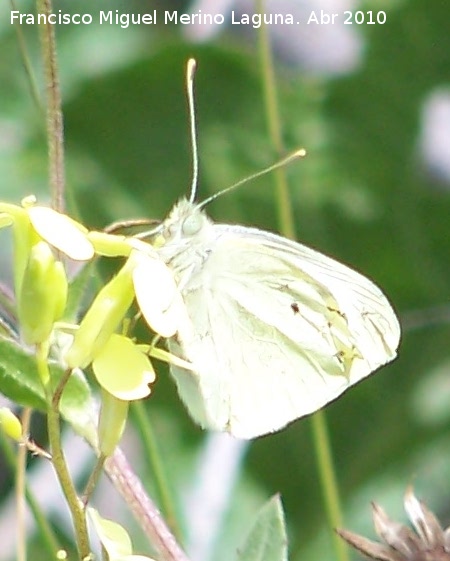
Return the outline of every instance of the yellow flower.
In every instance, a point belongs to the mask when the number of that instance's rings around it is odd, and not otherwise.
[[[85,227],[68,216],[58,212],[50,208],[36,205],[26,208],[26,211],[33,227],[40,237],[65,254],[73,260],[82,261],[87,261],[93,258],[94,254],[94,249],[92,244],[87,237],[88,231]]]
[[[107,391],[118,399],[129,401],[147,397],[150,393],[149,384],[155,380],[154,370],[146,354],[139,349],[129,338],[122,335],[113,334],[98,354],[93,361],[93,371],[100,385]]]
[[[120,270],[99,292],[75,332],[73,342],[63,358],[69,368],[84,368],[92,363],[94,373],[101,387],[117,399],[127,401],[146,397],[150,394],[149,384],[155,380],[154,371],[148,357],[152,355],[166,361],[177,361],[176,357],[153,347],[149,349],[137,345],[129,338],[116,333],[124,319],[135,297],[142,313],[148,324],[155,333],[163,337],[169,337],[175,334],[178,328],[179,322],[183,320],[184,305],[170,269],[163,263],[150,245],[137,239],[98,233],[90,233],[89,238],[93,243],[96,251],[110,255],[128,254],[128,258]]]
[[[21,206],[0,202],[0,227],[12,225],[14,230],[15,252],[21,254],[38,241],[44,240],[57,249],[72,259],[82,261],[90,260],[94,255],[94,248],[87,236],[88,231],[85,227],[68,216],[47,207],[36,205],[36,200],[34,196],[23,198]],[[26,260],[26,255],[20,255],[22,260]]]
[[[64,307],[67,294],[67,286],[63,265],[56,260],[49,246],[51,246],[75,260],[90,260],[94,255],[94,247],[87,237],[87,230],[81,225],[67,216],[49,208],[37,205],[34,196],[23,199],[21,206],[0,202],[0,227],[12,226],[14,241],[14,286],[21,319],[27,318],[29,326],[25,326],[25,340],[30,343],[42,342],[49,333],[49,324],[60,316]],[[41,320],[39,313],[44,312],[43,325],[40,329],[37,325]],[[45,309],[49,303],[50,311]]]
[[[131,253],[130,258],[134,261],[133,274],[133,281],[137,302],[144,318],[151,329],[159,335],[166,338],[175,335],[181,322],[185,320],[186,314],[183,300],[177,286],[172,272],[162,260],[157,255],[152,253],[153,249],[149,245],[146,252],[136,249]]]
[[[66,363],[71,368],[88,366],[99,353],[123,320],[134,299],[134,295],[130,265],[128,260],[120,271],[100,290],[81,322],[75,334],[73,342],[65,356]]]
[[[130,238],[126,239],[109,235],[96,234],[90,238],[102,248],[102,252],[130,250],[128,259],[118,273],[99,292],[81,322],[75,334],[73,343],[65,358],[69,367],[85,367],[93,361],[123,320],[135,297],[145,320],[155,333],[163,337],[170,337],[176,333],[179,323],[183,319],[184,305],[171,271],[159,258],[151,246],[141,241]]]
[[[22,428],[21,422],[16,416],[10,409],[6,407],[2,407],[0,410],[0,425],[4,433],[11,438],[17,441],[17,442],[21,442],[23,437]]]

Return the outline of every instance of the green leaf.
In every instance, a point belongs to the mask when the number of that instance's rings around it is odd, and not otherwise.
[[[23,349],[18,343],[10,339],[0,338],[0,392],[7,397],[18,404],[45,412],[47,408],[43,387],[40,380],[34,357]],[[94,407],[89,385],[81,372],[76,371],[70,377],[65,387],[62,397],[60,406],[61,414],[73,427],[76,432],[91,442],[95,441],[93,436],[96,432],[94,418]],[[55,363],[50,363],[51,377],[56,385],[63,375],[63,369]]]
[[[89,514],[99,538],[107,554],[110,561],[155,561],[151,558],[146,556],[136,555],[132,555],[132,545],[130,537],[127,531],[119,524],[111,520],[101,517],[97,510],[93,508],[88,508]]]
[[[117,523],[105,518],[101,517],[96,509],[90,507],[88,511],[96,531],[103,546],[106,550],[110,558],[115,558],[119,556],[126,556],[132,554],[132,546],[130,537],[125,529]]]
[[[288,561],[288,556],[287,537],[283,510],[280,497],[279,495],[275,495],[261,508],[243,544],[239,549],[237,554],[236,561]]]

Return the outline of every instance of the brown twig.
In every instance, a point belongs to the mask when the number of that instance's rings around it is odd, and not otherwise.
[[[49,177],[53,209],[63,212],[64,208],[64,188],[65,184],[64,161],[63,120],[61,105],[61,95],[59,81],[54,26],[48,22],[48,17],[52,12],[52,0],[37,0],[37,12],[45,15],[46,23],[40,25],[40,33],[42,56],[45,68],[45,78],[47,95],[46,106],[46,114],[49,160]]]
[[[140,481],[132,469],[123,453],[118,447],[113,456],[107,459],[105,463],[105,470],[111,480],[117,489],[122,495],[154,547],[158,550],[163,557],[164,561],[190,561],[179,545],[165,522],[156,506],[147,494]]]

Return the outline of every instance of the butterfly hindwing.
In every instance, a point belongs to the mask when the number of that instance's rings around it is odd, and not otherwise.
[[[171,346],[193,364],[194,373],[172,369],[180,393],[194,417],[202,425],[218,430],[227,430],[236,436],[249,438],[277,430],[293,420],[317,409],[343,392],[346,388],[394,357],[399,335],[398,323],[389,304],[379,289],[369,280],[345,266],[306,247],[276,235],[249,228],[212,224],[213,245],[202,265],[185,281],[181,291],[189,315]]]

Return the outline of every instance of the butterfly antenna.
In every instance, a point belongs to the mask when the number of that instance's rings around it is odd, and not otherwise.
[[[220,191],[214,194],[199,204],[199,207],[202,208],[220,196],[233,190],[248,182],[260,177],[284,166],[299,158],[302,158],[306,156],[306,150],[302,148],[293,152],[284,158],[277,162],[260,171],[255,173]]]
[[[193,59],[189,59],[187,65],[186,80],[189,114],[191,138],[192,158],[192,182],[190,192],[189,200],[192,204],[195,200],[197,192],[198,180],[198,170],[199,166],[198,161],[198,155],[197,136],[195,112],[194,93],[194,78],[196,67],[196,61]]]

